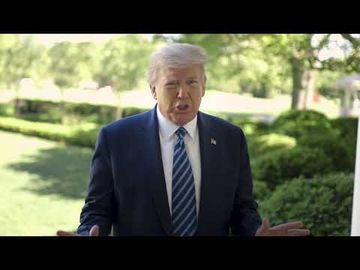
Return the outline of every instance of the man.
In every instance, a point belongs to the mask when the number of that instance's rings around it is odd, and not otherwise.
[[[148,79],[152,95],[158,104],[151,111],[116,121],[103,128],[100,132],[91,165],[91,176],[88,193],[80,218],[81,223],[77,231],[78,235],[109,235],[112,227],[115,236],[224,236],[229,234],[242,236],[267,235],[308,235],[310,231],[301,229],[301,222],[289,223],[270,228],[267,219],[262,222],[257,210],[257,205],[252,196],[252,179],[246,141],[242,130],[218,118],[199,112],[201,100],[205,93],[206,77],[204,67],[208,57],[202,48],[188,44],[171,44],[161,49],[153,55],[150,63]],[[73,235],[66,232],[58,231],[58,236]]]

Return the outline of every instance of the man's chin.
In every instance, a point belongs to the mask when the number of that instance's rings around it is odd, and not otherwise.
[[[183,126],[190,122],[190,121],[194,119],[195,116],[192,117],[187,114],[180,114],[174,117],[172,122],[176,125],[179,126]]]

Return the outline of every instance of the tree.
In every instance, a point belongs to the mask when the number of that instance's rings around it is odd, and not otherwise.
[[[97,71],[95,77],[101,86],[111,85],[116,91],[130,90],[137,86],[140,80],[146,78],[146,70],[149,56],[153,49],[153,44],[143,36],[139,35],[123,35],[107,42],[101,50],[100,55],[99,66]]]
[[[250,35],[240,34],[235,35],[231,34],[203,34],[199,35],[195,34],[184,34],[175,40],[179,42],[186,42],[199,45],[205,48],[209,56],[208,73],[209,74],[208,87],[233,92],[252,92],[254,96],[269,97],[278,91],[287,92],[289,87],[288,70],[284,68],[283,59],[274,54],[266,54],[263,49],[262,44]]]
[[[289,87],[292,95],[292,101],[291,108],[296,109],[302,109],[311,108],[318,72],[323,70],[355,72],[360,63],[360,41],[358,37],[348,34],[339,35],[331,34],[318,35],[300,34],[273,34],[269,35],[257,34],[224,34],[218,35],[207,34],[203,35],[184,35],[175,40],[182,42],[188,42],[200,45],[207,49],[210,56],[217,60],[209,65],[209,70],[212,77],[221,82],[225,80],[234,79],[242,85],[251,85],[251,91],[262,90],[261,88],[276,89],[287,92]],[[344,53],[342,59],[330,57],[321,59],[324,52],[336,48]]]
[[[334,35],[328,34],[324,35],[294,34],[278,34],[274,35],[260,35],[256,37],[252,34],[251,38],[255,39],[262,44],[265,52],[271,54],[275,54],[284,59],[290,67],[292,78],[292,101],[291,108],[296,109],[304,109],[311,108],[315,87],[317,74],[319,70],[342,70],[355,71],[360,60],[359,47],[360,43],[358,39],[348,35]],[[321,53],[330,48],[336,48],[343,51],[343,59],[337,59],[332,57],[321,59]],[[342,39],[342,42],[338,41]]]
[[[51,60],[50,70],[55,82],[58,86],[63,88],[68,87],[77,87],[80,81],[88,79],[92,79],[93,75],[95,72],[98,53],[96,45],[90,42],[72,43],[66,41],[58,43],[52,46],[49,51],[49,56]]]
[[[46,54],[46,47],[35,43],[31,36],[9,35],[0,35],[0,81],[9,89],[17,89],[19,81],[24,78],[31,78],[35,80],[41,79],[47,72],[49,60]]]

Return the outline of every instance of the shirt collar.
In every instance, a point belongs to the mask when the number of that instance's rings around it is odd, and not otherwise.
[[[163,139],[169,140],[180,126],[178,126],[173,123],[164,117],[160,111],[158,105],[157,106],[157,114],[159,125],[160,133]],[[192,140],[194,140],[197,126],[197,114],[190,122],[183,126],[186,130]]]

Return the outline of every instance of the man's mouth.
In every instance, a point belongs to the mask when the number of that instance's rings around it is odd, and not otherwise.
[[[187,104],[179,104],[181,105],[177,105],[176,108],[177,110],[182,111],[186,111],[189,107],[189,105]]]

